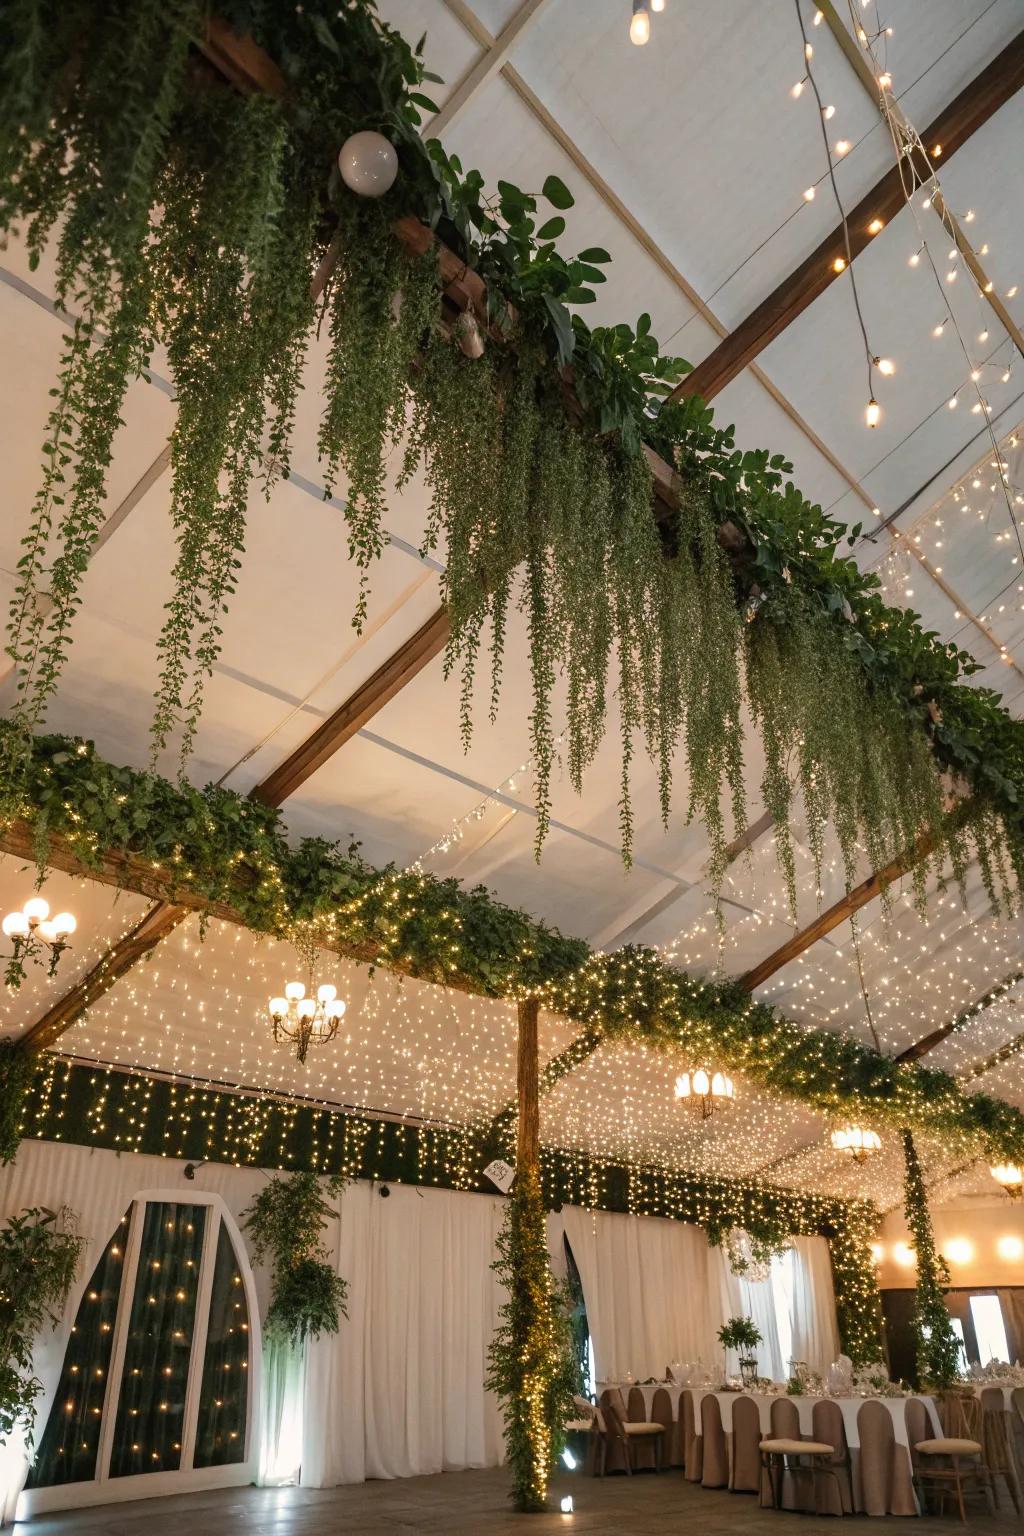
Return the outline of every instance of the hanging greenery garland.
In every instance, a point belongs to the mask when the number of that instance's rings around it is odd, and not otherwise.
[[[648,321],[590,329],[577,312],[605,279],[608,254],[595,246],[567,259],[557,249],[572,194],[552,175],[536,195],[502,181],[489,197],[479,175],[418,134],[421,113],[432,110],[420,53],[376,17],[372,0],[283,7],[260,0],[224,0],[222,20],[266,50],[268,95],[244,95],[200,56],[217,27],[198,0],[76,0],[55,10],[39,0],[12,0],[0,17],[0,228],[22,229],[33,261],[55,245],[57,302],[72,317],[46,438],[41,486],[22,550],[8,646],[19,673],[18,733],[6,740],[8,786],[60,678],[91,552],[101,524],[106,477],[126,390],[162,345],[172,374],[178,413],[171,441],[172,519],[179,545],[162,636],[153,756],[174,744],[186,765],[243,549],[248,484],[287,474],[290,431],[321,278],[329,339],[319,444],[327,486],[347,475],[349,548],[362,576],[354,620],[362,622],[371,568],[384,543],[385,460],[399,438],[407,443],[403,478],[422,466],[433,498],[427,545],[444,537],[449,670],[460,673],[466,737],[483,634],[490,631],[491,709],[497,708],[510,611],[520,607],[529,628],[538,849],[546,831],[557,734],[551,697],[559,671],[567,678],[566,763],[578,789],[616,709],[622,738],[621,833],[627,860],[633,835],[631,767],[641,747],[656,765],[661,813],[668,820],[676,759],[688,766],[688,811],[706,823],[717,882],[730,828],[745,825],[741,703],[745,692],[766,750],[762,795],[773,815],[791,899],[795,885],[786,819],[798,789],[819,863],[825,822],[835,826],[849,877],[860,842],[877,866],[929,828],[959,875],[974,844],[993,900],[1006,900],[1022,870],[1023,733],[990,692],[962,686],[975,663],[879,599],[876,580],[839,553],[848,532],[794,489],[783,457],[738,449],[699,399],[661,404],[688,365],[661,353]],[[394,237],[396,219],[418,217],[484,279],[486,311],[451,330],[435,254],[413,254]],[[338,176],[337,150],[355,130],[381,132],[397,151],[399,179],[381,200],[358,199]],[[943,819],[944,801],[961,775],[972,796],[969,819]],[[670,495],[655,500],[647,448],[679,475]]]
[[[250,1234],[255,1262],[269,1261],[272,1272],[272,1299],[263,1325],[270,1341],[297,1347],[325,1333],[337,1333],[341,1317],[347,1317],[347,1283],[330,1262],[320,1238],[334,1212],[327,1201],[341,1192],[348,1180],[338,1171],[322,1179],[315,1171],[300,1171],[269,1181],[242,1215],[241,1226]]]
[[[33,1442],[36,1402],[44,1387],[33,1371],[33,1352],[37,1337],[47,1323],[56,1326],[75,1275],[85,1240],[77,1232],[75,1214],[65,1207],[60,1212],[33,1206],[10,1216],[0,1230],[0,1444],[6,1444],[18,1429],[30,1448]]]
[[[632,947],[601,954],[497,901],[481,886],[465,892],[458,882],[414,870],[378,869],[316,837],[290,846],[280,813],[225,789],[196,790],[147,772],[107,764],[86,741],[42,736],[31,743],[13,813],[24,820],[15,847],[32,849],[42,872],[57,849],[79,872],[117,868],[117,878],[149,895],[228,914],[257,932],[295,938],[296,926],[311,925],[319,944],[367,964],[491,997],[539,996],[544,1006],[577,1022],[581,1037],[546,1064],[540,1079],[544,1093],[605,1041],[625,1040],[673,1053],[711,1057],[770,1091],[830,1115],[840,1114],[897,1131],[906,1126],[937,1136],[964,1155],[1019,1162],[1024,1155],[1024,1114],[999,1097],[965,1091],[950,1074],[886,1057],[841,1033],[804,1027],[753,999],[739,984],[703,982],[665,963],[655,951]],[[17,1050],[0,1067],[18,1077]],[[0,721],[0,747],[15,726]]]

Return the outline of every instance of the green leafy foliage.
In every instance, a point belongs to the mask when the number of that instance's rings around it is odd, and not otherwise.
[[[582,1386],[572,1327],[572,1300],[566,1289],[555,1282],[549,1264],[545,1207],[537,1171],[520,1166],[497,1241],[498,1256],[492,1266],[507,1294],[489,1350],[486,1386],[501,1398],[505,1427],[506,1451],[512,1477],[512,1502],[520,1512],[542,1512],[546,1506],[548,1482],[565,1442],[565,1424],[573,1415],[573,1396]]]
[[[16,1155],[20,1137],[20,1128],[26,1097],[35,1078],[35,1066],[31,1057],[12,1039],[0,1040],[0,1164],[12,1163]]]
[[[765,748],[762,797],[773,815],[791,899],[795,883],[787,819],[798,791],[819,861],[826,821],[835,826],[849,877],[860,845],[878,866],[927,829],[938,832],[933,867],[949,855],[957,878],[970,857],[966,831],[941,823],[945,795],[968,786],[974,808],[969,833],[994,905],[1010,903],[1023,870],[1024,738],[992,692],[963,687],[974,661],[880,600],[876,581],[840,550],[858,537],[800,495],[784,456],[739,448],[700,399],[666,400],[689,365],[661,352],[649,320],[590,328],[580,313],[606,279],[610,253],[595,245],[563,255],[574,198],[555,174],[532,192],[503,180],[488,194],[481,176],[418,132],[431,103],[421,53],[377,17],[373,0],[282,7],[267,0],[225,0],[219,14],[266,50],[280,68],[284,92],[265,99],[234,93],[191,50],[205,20],[200,0],[73,0],[55,16],[37,0],[13,0],[0,17],[0,227],[23,226],[34,259],[55,243],[58,299],[72,316],[44,446],[43,472],[12,599],[9,651],[18,668],[20,734],[6,738],[10,784],[59,679],[102,514],[106,477],[126,389],[164,346],[179,408],[171,444],[172,516],[178,547],[160,651],[153,757],[175,744],[185,768],[242,558],[249,481],[286,474],[296,395],[314,317],[310,281],[326,271],[329,344],[319,445],[328,489],[345,472],[349,548],[362,576],[353,620],[363,622],[370,569],[384,545],[385,460],[413,412],[404,473],[423,467],[434,498],[426,545],[445,540],[444,594],[453,626],[446,667],[459,675],[466,740],[483,634],[490,632],[491,712],[498,706],[509,610],[520,606],[529,629],[538,852],[549,824],[550,786],[561,738],[570,781],[579,788],[616,708],[621,738],[620,832],[628,861],[633,837],[631,768],[641,748],[657,766],[661,816],[669,818],[674,767],[688,768],[688,811],[708,826],[713,880],[721,878],[727,837],[746,823],[740,702],[745,690]],[[445,328],[435,261],[410,258],[391,236],[395,218],[414,213],[485,281],[486,357],[465,358]],[[399,182],[380,203],[353,198],[337,174],[337,148],[353,130],[382,131],[399,152]],[[680,477],[670,504],[653,499],[646,449],[658,452]],[[565,729],[552,710],[559,673],[568,681]]]
[[[749,1317],[739,1316],[730,1319],[719,1328],[717,1336],[724,1348],[742,1352],[754,1351],[763,1341],[760,1331]]]
[[[347,1181],[339,1172],[323,1178],[311,1171],[298,1171],[284,1178],[271,1179],[243,1214],[242,1226],[250,1235],[255,1261],[270,1263],[272,1271],[272,1297],[264,1325],[268,1336],[297,1347],[324,1333],[337,1333],[342,1315],[346,1317],[347,1282],[334,1270],[320,1239],[333,1213],[327,1199],[340,1193]]]
[[[16,1429],[20,1429],[28,1445],[32,1443],[36,1402],[43,1385],[33,1373],[33,1345],[46,1324],[57,1325],[75,1274],[85,1240],[76,1233],[74,1214],[66,1208],[58,1212],[41,1207],[31,1207],[9,1217],[0,1231],[0,1444],[6,1442]]]
[[[905,1131],[903,1136],[905,1163],[905,1212],[916,1255],[917,1273],[912,1324],[916,1344],[918,1374],[922,1385],[928,1388],[942,1390],[949,1388],[958,1377],[960,1370],[960,1347],[944,1297],[949,1281],[948,1267],[936,1248],[921,1166],[911,1132]]]
[[[197,790],[136,769],[109,765],[85,742],[51,735],[33,740],[17,798],[9,813],[31,824],[41,870],[55,838],[88,869],[113,856],[131,856],[149,891],[203,908],[222,903],[256,932],[295,936],[296,925],[313,924],[319,945],[423,979],[495,998],[538,993],[544,1006],[575,1021],[583,1037],[549,1062],[542,1081],[547,1089],[606,1040],[624,1040],[687,1056],[712,1058],[768,1090],[831,1115],[839,1111],[890,1128],[910,1127],[939,1136],[965,1154],[1019,1161],[1024,1155],[1024,1114],[1000,1098],[964,1091],[950,1074],[883,1056],[843,1033],[805,1028],[751,998],[740,984],[701,981],[665,963],[654,950],[628,946],[609,954],[591,952],[583,940],[567,937],[496,900],[482,887],[471,888],[415,870],[375,869],[357,855],[314,837],[290,846],[280,813],[226,789]],[[17,727],[0,721],[0,737]]]

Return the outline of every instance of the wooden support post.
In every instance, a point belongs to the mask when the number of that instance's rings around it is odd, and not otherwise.
[[[517,1080],[518,1106],[518,1129],[516,1159],[517,1173],[539,1170],[540,1139],[539,1068],[539,1001],[535,998],[528,998],[518,1003],[518,1057]]]

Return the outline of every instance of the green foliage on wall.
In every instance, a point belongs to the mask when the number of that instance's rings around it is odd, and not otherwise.
[[[241,1225],[250,1237],[256,1263],[269,1263],[272,1273],[272,1297],[264,1325],[268,1337],[296,1347],[325,1333],[337,1333],[342,1316],[347,1317],[347,1281],[336,1272],[320,1239],[333,1214],[328,1198],[339,1194],[347,1181],[339,1171],[322,1178],[314,1170],[302,1170],[270,1180],[243,1214]]]
[[[38,1335],[48,1323],[56,1326],[76,1271],[84,1240],[76,1231],[74,1214],[66,1208],[58,1212],[41,1207],[29,1207],[9,1217],[0,1229],[0,1444],[5,1442],[19,1429],[29,1446],[32,1442],[37,1399],[43,1387],[33,1371],[33,1348]]]

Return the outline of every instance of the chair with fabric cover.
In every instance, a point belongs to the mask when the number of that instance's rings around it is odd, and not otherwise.
[[[1021,1512],[1021,1500],[1018,1474],[1011,1436],[1011,1425],[1005,1406],[1003,1391],[997,1387],[987,1387],[980,1393],[982,1460],[991,1475],[993,1497],[997,1508],[999,1503],[997,1477],[1003,1477],[1018,1516]]]
[[[575,1393],[572,1399],[579,1423],[588,1423],[587,1446],[584,1469],[587,1474],[594,1476],[598,1475],[598,1469],[603,1461],[604,1449],[603,1421],[596,1406],[586,1398]]]
[[[993,1477],[982,1463],[983,1443],[968,1432],[975,1428],[980,1435],[981,1404],[972,1394],[950,1391],[938,1395],[937,1402],[945,1434],[917,1439],[916,1431],[923,1418],[923,1405],[908,1403],[908,1436],[910,1441],[913,1478],[924,1508],[929,1493],[937,1494],[940,1513],[947,1497],[955,1497],[961,1522],[966,1523],[964,1489],[974,1486],[984,1490],[991,1511],[994,1503]]]
[[[866,1400],[857,1413],[857,1423],[860,1452],[857,1473],[860,1496],[854,1498],[857,1508],[870,1516],[883,1516],[889,1513],[892,1502],[895,1452],[895,1433],[892,1416],[880,1401]]]
[[[744,1395],[738,1397],[733,1405],[732,1422],[732,1472],[730,1486],[733,1492],[758,1492],[761,1485],[762,1465],[759,1447],[762,1436],[759,1407],[752,1397]]]
[[[798,1409],[795,1403],[786,1397],[779,1397],[772,1401],[770,1411],[771,1437],[788,1439],[792,1440],[801,1438],[801,1434]]]
[[[770,1436],[760,1441],[761,1469],[761,1505],[765,1508],[765,1488],[769,1495],[768,1507],[780,1511],[783,1507],[783,1485],[787,1473],[795,1483],[809,1479],[814,1514],[825,1513],[821,1496],[823,1486],[831,1482],[835,1485],[836,1501],[841,1510],[841,1497],[837,1470],[831,1465],[836,1450],[832,1444],[822,1441]]]
[[[720,1405],[716,1396],[710,1392],[702,1397],[700,1404],[703,1456],[701,1482],[703,1487],[714,1488],[725,1488],[728,1484],[728,1459]]]
[[[620,1438],[615,1435],[609,1422],[609,1411],[613,1404],[622,1419],[626,1417],[624,1404],[620,1393],[617,1388],[605,1388],[600,1395],[598,1413],[602,1443],[600,1458],[601,1475],[608,1471],[624,1470],[625,1464],[625,1455],[622,1449]]]
[[[1011,1400],[1016,1411],[1019,1420],[1024,1426],[1024,1387],[1015,1387],[1011,1393]]]
[[[679,1406],[679,1416],[681,1424],[684,1453],[684,1474],[687,1480],[693,1482],[700,1482],[702,1478],[703,1464],[703,1438],[696,1431],[694,1396],[691,1390],[685,1390],[680,1393]]]
[[[631,1475],[635,1469],[636,1449],[653,1443],[655,1449],[655,1470],[660,1470],[663,1463],[664,1446],[666,1434],[665,1428],[662,1424],[651,1421],[631,1421],[624,1418],[613,1398],[609,1397],[609,1401],[603,1408],[609,1445],[613,1440],[620,1449],[627,1474]]]
[[[823,1508],[822,1513],[840,1515],[854,1512],[852,1464],[842,1413],[837,1403],[829,1400],[822,1400],[814,1404],[812,1415],[812,1439],[817,1442],[831,1444],[835,1449],[830,1463],[836,1475],[834,1481],[825,1482],[824,1489],[829,1495],[830,1507]]]
[[[681,1425],[675,1418],[670,1393],[664,1388],[658,1388],[653,1395],[650,1417],[651,1421],[661,1423],[665,1428],[665,1462],[669,1467],[682,1465],[683,1453]]]
[[[629,1389],[625,1418],[627,1423],[655,1422],[655,1416],[648,1412],[644,1393],[639,1386],[634,1385]],[[655,1446],[651,1440],[643,1440],[633,1445],[633,1470],[649,1469],[655,1466],[656,1452]]]

